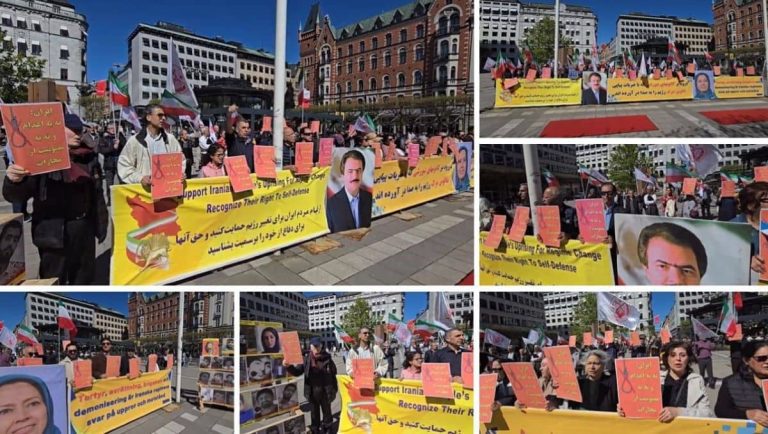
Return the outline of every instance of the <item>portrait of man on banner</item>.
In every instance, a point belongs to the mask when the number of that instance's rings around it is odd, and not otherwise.
[[[0,220],[0,285],[4,285],[17,283],[24,278],[25,272],[25,263],[22,216],[18,215],[14,217],[10,215]]]
[[[750,281],[751,226],[746,224],[690,219],[632,215],[616,215],[616,228],[618,251],[618,275],[620,284],[629,285],[712,285],[723,284],[748,285]],[[714,252],[722,251],[722,246],[728,246],[729,254],[713,256]]]
[[[63,434],[68,432],[69,418],[67,410],[67,397],[65,368],[62,364],[41,366],[0,368],[0,410],[0,427],[7,427],[10,432],[22,432],[21,428],[26,427],[25,432],[37,432],[47,434]]]
[[[602,105],[607,104],[607,74],[603,73],[587,71],[583,73],[582,86],[582,105]]]
[[[326,208],[328,225],[331,233],[370,227],[373,203],[372,189],[373,185],[375,158],[372,150],[364,149],[334,148],[332,169],[328,187],[328,196]]]

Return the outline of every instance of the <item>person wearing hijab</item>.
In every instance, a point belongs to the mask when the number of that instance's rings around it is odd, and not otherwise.
[[[338,392],[338,386],[336,380],[337,368],[330,354],[326,351],[323,341],[317,337],[313,337],[310,341],[310,351],[305,355],[303,365],[293,365],[283,362],[290,374],[295,376],[304,375],[304,395],[311,405],[311,422],[310,429],[312,434],[333,433],[332,427],[333,417],[331,409],[331,405]]]
[[[280,348],[279,335],[276,329],[271,327],[266,327],[261,331],[260,338],[262,346],[262,353],[280,353]]]
[[[59,428],[55,426],[54,417],[54,405],[46,384],[39,378],[27,375],[7,375],[0,378],[0,433],[11,433],[19,431],[23,428],[26,434],[61,434]]]
[[[716,97],[711,85],[710,77],[707,73],[703,72],[697,72],[694,77],[694,100],[708,100],[715,99]]]

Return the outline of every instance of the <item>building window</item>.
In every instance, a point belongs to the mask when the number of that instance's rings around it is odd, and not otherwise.
[[[64,80],[68,80],[68,70],[65,68],[61,68],[60,71],[60,79]]]
[[[62,26],[60,28],[60,36],[69,37],[69,32],[67,28],[68,27]]]
[[[365,41],[360,41],[359,44],[359,52],[362,53],[365,51]]]
[[[341,63],[337,63],[336,68],[336,74],[337,76],[341,75],[342,66]]]
[[[406,85],[406,81],[405,76],[403,73],[399,73],[397,78],[398,82],[398,87],[403,87]]]
[[[148,47],[150,46],[149,40],[146,38],[142,38],[143,46]]]
[[[364,83],[362,79],[358,80],[357,85],[358,91],[360,92],[364,91]]]
[[[418,25],[416,28],[416,37],[419,38],[423,38],[424,36],[424,26],[422,25]]]
[[[352,68],[353,68],[352,64],[352,60],[350,58],[347,63],[347,73],[350,74],[352,73]]]
[[[31,46],[32,50],[32,55],[41,55],[42,53],[41,46],[39,42],[37,42],[33,41]]]
[[[69,59],[69,52],[67,47],[61,47],[60,50],[60,59],[66,60]]]
[[[26,42],[20,40],[20,41],[17,42],[17,48],[18,54],[22,56],[26,56],[27,54],[27,46]]]
[[[167,63],[168,60],[167,55],[164,54],[160,56],[160,61],[164,63]]]
[[[145,73],[149,73],[150,71],[150,69],[148,65],[142,65],[142,72]]]
[[[363,72],[365,69],[365,67],[364,58],[360,57],[362,58],[359,58],[358,63],[359,68],[359,72]]]
[[[2,25],[10,27],[12,27],[12,21],[10,15],[4,14],[2,17],[2,22],[1,20]]]
[[[349,80],[346,84],[346,89],[347,93],[351,93],[352,91],[352,85],[350,81]]]
[[[399,51],[399,64],[405,64],[407,59],[406,49],[404,48],[400,48]]]
[[[377,62],[377,57],[375,54],[371,56],[371,69],[373,70],[377,69],[377,65],[378,61]]]
[[[32,20],[32,26],[34,31],[41,32],[41,24],[37,21]]]
[[[388,75],[385,75],[382,79],[382,89],[389,89],[390,85],[390,80]]]
[[[152,48],[158,49],[159,47],[159,41],[155,40],[152,40],[151,43]]]
[[[407,41],[407,31],[406,29],[402,29],[400,32],[400,42],[402,43]]]
[[[423,46],[420,44],[415,47],[415,60],[418,61],[423,61],[424,59],[424,50]]]
[[[391,46],[392,42],[392,35],[389,33],[388,32],[385,36],[385,46]]]
[[[422,71],[416,70],[418,71],[414,71],[413,82],[414,85],[422,85],[423,81],[423,76],[421,72]]]
[[[377,49],[378,47],[378,39],[377,37],[373,37],[372,40],[372,49]]]
[[[26,19],[25,18],[17,17],[17,27],[21,29],[26,29],[27,27]]]
[[[158,53],[152,53],[151,56],[152,60],[155,61],[159,61],[159,57]]]
[[[376,80],[375,78],[371,78],[369,84],[369,90],[376,90],[377,86]]]
[[[387,50],[384,54],[384,66],[387,67],[391,66],[391,53],[388,51]]]

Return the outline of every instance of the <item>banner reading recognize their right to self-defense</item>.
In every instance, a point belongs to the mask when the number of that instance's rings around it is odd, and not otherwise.
[[[564,249],[547,247],[537,242],[536,238],[531,236],[525,237],[524,243],[517,243],[504,236],[500,250],[494,250],[485,246],[483,242],[488,233],[483,231],[480,236],[480,285],[526,286],[531,285],[613,285],[614,281],[609,247],[604,244],[585,244],[575,240],[569,241]]]
[[[717,98],[721,99],[734,98],[741,98],[760,97],[764,96],[764,87],[760,76],[745,76],[741,77],[731,76],[718,76],[714,78],[715,82],[714,90]]]
[[[417,380],[396,380],[383,378],[377,381],[375,393],[365,389],[361,390],[354,387],[353,380],[348,376],[337,376],[341,406],[341,415],[339,429],[340,434],[402,433],[407,434],[449,433],[472,434],[474,413],[473,409],[474,395],[472,389],[467,389],[458,383],[453,384],[454,399],[425,398],[423,394],[422,382]]]
[[[398,161],[389,161],[383,162],[382,167],[375,169],[373,194],[374,198],[373,211],[373,217],[384,215],[427,202],[454,193],[455,189],[453,178],[454,165],[452,157],[429,157],[420,159],[416,168],[410,173],[404,173]]]
[[[504,89],[503,80],[496,80],[496,89],[495,108],[527,107],[536,106],[579,105],[581,101],[582,89],[581,80],[561,79],[539,79],[531,82],[520,78],[518,85],[508,90]]]
[[[151,373],[144,373],[138,378],[130,380],[126,377],[94,381],[91,388],[72,393],[70,401],[70,421],[74,431],[78,434],[95,433],[105,433],[116,429],[128,423],[163,407],[171,402],[171,392],[170,371],[165,370]]]
[[[751,434],[766,433],[765,429],[751,421],[743,420],[706,418],[677,417],[672,422],[662,423],[655,419],[632,419],[618,416],[615,412],[605,412],[562,410],[547,411],[533,408],[526,409],[524,413],[512,406],[505,406],[494,412],[491,423],[486,423],[481,431],[492,430],[498,434],[544,433],[551,434],[597,433],[606,433],[681,434],[716,434],[720,433],[743,434]]]
[[[325,193],[328,180],[329,168],[319,168],[307,177],[295,177],[288,171],[280,171],[276,180],[261,180],[252,175],[255,182],[254,189],[241,193],[232,193],[228,177],[188,179],[183,200],[169,199],[153,202],[151,195],[138,184],[116,186],[112,188],[114,239],[110,283],[114,285],[139,284],[145,285],[167,283],[308,240],[328,233],[328,226],[325,209]]]

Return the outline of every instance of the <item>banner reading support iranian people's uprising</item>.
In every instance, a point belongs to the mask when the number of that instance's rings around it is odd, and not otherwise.
[[[228,177],[188,179],[183,199],[169,199],[153,202],[150,193],[137,184],[116,186],[112,190],[112,217],[115,230],[110,282],[117,285],[132,284],[160,284],[177,280],[320,236],[329,231],[325,211],[325,195],[329,168],[314,169],[310,176],[295,177],[288,171],[280,171],[276,180],[261,180],[252,175],[255,185],[254,190],[232,194]]]
[[[633,419],[621,417],[615,413],[590,411],[556,410],[551,412],[530,408],[524,413],[512,406],[503,406],[500,411],[494,412],[492,422],[484,425],[488,429],[494,429],[497,434],[542,433],[553,434],[594,433],[622,433],[665,434],[671,433],[680,434],[715,434],[719,433],[746,434],[763,433],[764,429],[750,421],[744,420],[678,417],[668,423],[661,423],[655,419]]]
[[[146,415],[163,407],[171,402],[171,392],[170,371],[165,370],[152,373],[144,373],[138,378],[131,380],[125,377],[101,380],[96,380],[91,388],[72,393],[70,401],[70,421],[74,432],[79,434],[90,433],[105,433],[116,429],[130,422]]]
[[[525,237],[524,243],[516,243],[505,236],[499,249],[494,250],[485,246],[483,242],[488,233],[482,232],[480,238],[480,285],[508,285],[512,286],[529,285],[614,285],[611,259],[608,246],[604,244],[586,244],[572,240],[563,249],[548,247],[537,242],[536,238],[531,236]]]
[[[473,391],[455,383],[453,385],[454,399],[424,398],[421,381],[384,379],[378,380],[375,393],[369,390],[355,388],[352,378],[345,376],[337,376],[342,406],[339,433],[344,434],[398,433],[423,434],[439,432],[461,434],[471,434],[473,426]]]
[[[420,159],[417,166],[411,173],[406,173],[407,165],[401,166],[399,161],[389,161],[383,162],[382,167],[375,169],[373,217],[387,214],[430,201],[454,193],[455,189],[453,178],[454,165],[452,157],[430,157]]]
[[[541,79],[533,81],[528,81],[521,78],[516,86],[505,90],[504,80],[496,80],[496,93],[495,108],[542,106],[573,105],[580,105],[582,92],[581,80],[561,79]]]

